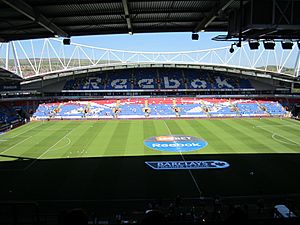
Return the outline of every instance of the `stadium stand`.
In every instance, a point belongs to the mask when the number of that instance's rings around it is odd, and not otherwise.
[[[194,70],[163,69],[160,70],[150,69],[138,69],[134,70],[123,70],[116,72],[99,73],[85,77],[70,79],[66,81],[63,90],[128,90],[132,89],[137,90],[149,89],[147,90],[170,89],[199,89],[216,90],[227,89],[232,90],[249,89],[253,89],[252,83],[248,80],[241,78],[226,76],[221,73],[204,71]]]
[[[0,107],[0,130],[5,130],[9,128],[15,127],[16,126],[21,122],[23,121],[23,118],[17,113],[15,109],[4,104],[1,104]]]
[[[280,103],[272,101],[260,101],[244,99],[211,99],[189,98],[132,98],[134,99],[110,100],[71,101],[66,102],[46,103],[40,104],[33,116],[34,119],[45,119],[49,118],[58,119],[72,119],[91,118],[98,119],[113,118],[113,109],[118,108],[120,112],[119,113],[118,118],[145,118],[146,116],[143,109],[147,104],[150,109],[149,118],[171,118],[176,117],[176,113],[175,108],[179,109],[178,112],[179,116],[185,118],[196,118],[219,117],[238,117],[245,116],[249,117],[260,116],[284,116],[287,112],[283,106]]]

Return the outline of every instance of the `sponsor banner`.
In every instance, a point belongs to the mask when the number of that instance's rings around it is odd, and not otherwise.
[[[230,166],[228,162],[216,160],[206,160],[204,161],[149,161],[144,163],[148,165],[148,166],[155,170],[181,170],[200,169],[222,169],[226,168]]]
[[[13,91],[20,90],[20,85],[18,84],[12,84],[10,85],[0,85],[0,91]]]
[[[207,144],[207,143],[204,139],[196,137],[183,135],[165,135],[163,136],[150,137],[144,141],[144,145],[152,149],[161,151],[174,152],[186,152],[198,150],[203,148],[208,145]]]

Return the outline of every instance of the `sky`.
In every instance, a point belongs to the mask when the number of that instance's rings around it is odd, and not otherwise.
[[[232,43],[226,42],[219,42],[211,40],[214,37],[220,34],[225,34],[223,33],[200,33],[199,32],[200,36],[199,40],[195,41],[191,39],[191,32],[186,32],[184,33],[161,33],[139,34],[130,35],[128,34],[114,35],[90,36],[72,37],[71,40],[72,42],[77,43],[100,47],[124,50],[139,51],[156,51],[160,52],[169,51],[180,51],[199,50],[220,47],[228,46]]]
[[[221,53],[220,57],[230,59],[229,63],[244,66],[253,65],[256,67],[261,67],[265,65],[282,65],[286,67],[294,68],[298,53],[298,48],[292,51],[291,55],[289,50],[283,52],[279,42],[276,44],[275,51],[271,50],[264,52],[262,56],[260,57],[261,52],[264,51],[263,44],[261,43],[260,49],[255,51],[250,51],[247,42],[245,49],[240,51],[243,55],[246,50],[248,56],[240,55],[236,46],[235,49],[235,54],[229,54],[229,49],[232,42],[213,41],[212,38],[227,33],[207,32],[199,32],[200,38],[196,41],[191,39],[191,32],[178,33],[174,32],[172,33],[158,33],[136,34],[132,35],[126,34],[104,35],[84,36],[75,36],[71,38],[71,42],[96,47],[131,51],[154,52],[168,52],[189,51],[204,50],[223,47],[228,47]],[[24,50],[16,43],[17,52],[19,58],[45,58],[49,54],[51,58],[56,58],[56,56],[50,47],[43,49],[43,39],[37,39],[32,41],[28,40],[21,42],[25,50]],[[64,46],[64,58],[68,59],[74,57],[81,58],[87,58],[81,51],[79,56],[77,57],[77,53],[73,55],[74,47]],[[6,55],[6,47],[0,47],[0,67],[3,63]],[[89,55],[92,58],[105,60],[98,51],[94,56]],[[61,44],[60,42],[54,42],[60,47],[54,46],[59,55],[60,54]],[[219,63],[218,58],[212,55],[214,59],[214,63]],[[14,55],[11,47],[10,58]],[[31,45],[32,42],[35,43],[33,48]],[[203,63],[210,59],[207,57]],[[231,60],[231,55],[236,55],[232,58]],[[277,58],[274,55],[276,52]],[[24,52],[28,55],[26,57]]]
[[[178,33],[174,32],[172,33],[157,33],[137,34],[131,35],[127,34],[115,35],[90,36],[72,37],[71,42],[94,46],[122,50],[150,52],[174,52],[183,51],[204,50],[222,47],[228,47],[228,51],[233,42],[223,41],[215,41],[211,38],[221,35],[226,35],[226,33],[216,32],[199,32],[199,40],[191,40],[191,32],[184,32]],[[275,47],[275,51],[269,49],[270,55],[265,54],[258,62],[257,66],[264,66],[266,63],[266,57],[268,57],[268,64],[275,65],[279,62],[285,62],[285,66],[293,68],[295,64],[295,61],[298,51],[293,51],[292,57],[289,57],[290,50],[284,50],[283,52],[279,42]],[[264,48],[261,42],[260,50],[254,51],[249,50],[248,53],[251,59],[249,60],[254,62],[256,58]],[[247,64],[245,56],[240,59]],[[276,51],[278,59],[275,59],[274,52]],[[235,48],[236,52],[238,50],[236,46]],[[248,44],[245,48],[248,49]],[[287,62],[285,59],[288,57]],[[238,62],[236,62],[237,66]]]

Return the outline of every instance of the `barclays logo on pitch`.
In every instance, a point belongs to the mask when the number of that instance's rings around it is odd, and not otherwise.
[[[206,147],[207,143],[204,139],[196,137],[191,136],[179,135],[168,135],[164,136],[158,136],[149,138],[144,141],[145,146],[155,150],[171,152],[186,152],[198,150],[203,148]]]
[[[148,166],[155,170],[182,170],[201,169],[224,169],[229,167],[230,166],[228,162],[216,160],[206,160],[204,161],[149,161],[144,163],[148,165]]]

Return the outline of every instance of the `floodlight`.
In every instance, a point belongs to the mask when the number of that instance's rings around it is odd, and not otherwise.
[[[71,39],[69,38],[64,38],[63,40],[63,44],[66,45],[70,45],[71,41]]]
[[[265,49],[268,50],[274,50],[275,46],[275,44],[274,40],[267,40],[263,42],[264,46]]]
[[[230,53],[233,53],[234,51],[233,44],[232,44],[230,49],[229,50]]]
[[[199,34],[195,33],[192,33],[192,40],[198,40],[199,38]]]
[[[282,48],[283,49],[292,49],[293,47],[293,42],[290,40],[286,40],[281,42]]]
[[[260,44],[259,43],[257,40],[249,40],[249,42],[248,43],[251,50],[257,50],[258,49]]]

